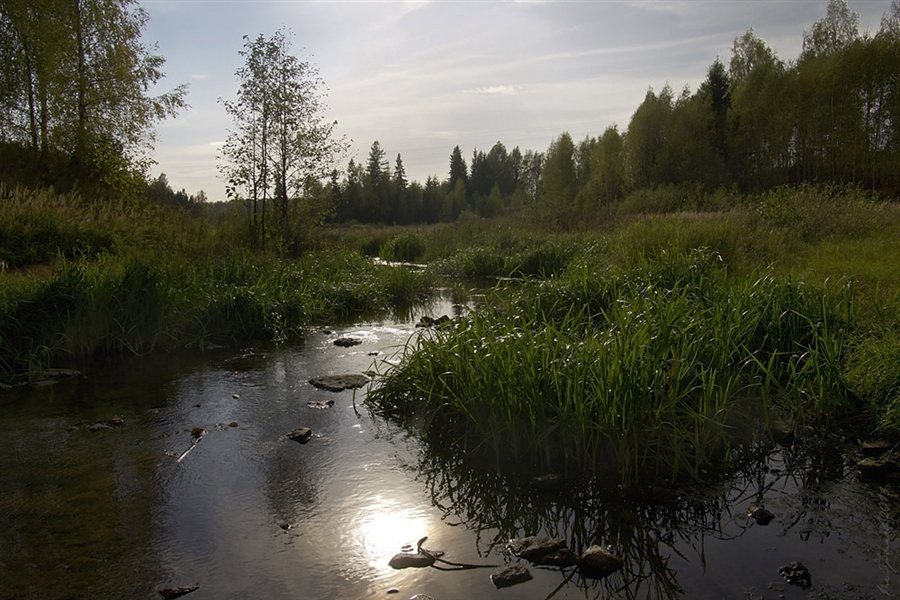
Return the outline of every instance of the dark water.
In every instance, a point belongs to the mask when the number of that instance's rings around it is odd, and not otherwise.
[[[149,357],[46,388],[8,391],[0,395],[0,598],[157,598],[160,587],[200,585],[188,598],[405,598],[425,593],[439,600],[463,598],[899,598],[900,504],[894,489],[858,482],[849,459],[774,450],[739,476],[703,490],[684,491],[669,503],[647,503],[617,497],[614,486],[589,494],[572,488],[560,494],[543,492],[474,467],[458,457],[429,454],[406,432],[370,413],[362,403],[365,391],[332,393],[313,388],[307,380],[320,375],[361,372],[390,357],[415,334],[412,317],[309,332],[300,344],[220,349],[186,357]],[[502,591],[492,588],[489,569],[444,572],[432,568],[393,570],[387,561],[404,546],[428,535],[426,547],[445,550],[448,561],[485,564],[519,564],[502,551],[507,538],[536,534],[564,536],[577,552],[598,541],[626,559],[624,570],[602,581],[586,581],[573,572],[530,567],[534,580]],[[802,561],[811,572],[813,587],[807,591],[784,582],[777,569],[790,561]],[[746,517],[747,506],[761,498],[776,519],[762,527]],[[314,430],[312,441],[302,446],[284,436],[301,425]],[[126,426],[92,433],[84,425],[118,417]],[[364,341],[351,349],[334,346],[334,338],[350,334]],[[191,428],[208,431],[179,464],[176,458],[191,447]],[[456,311],[449,298],[425,311],[435,315]],[[312,408],[308,402],[335,400],[330,408]]]

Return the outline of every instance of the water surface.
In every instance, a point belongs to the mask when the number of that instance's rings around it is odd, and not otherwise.
[[[188,598],[404,598],[423,593],[438,598],[889,598],[899,596],[898,501],[895,488],[859,483],[849,457],[773,450],[735,477],[701,489],[683,490],[667,502],[645,502],[617,496],[613,485],[546,493],[450,454],[426,452],[413,435],[371,413],[363,404],[365,390],[334,393],[313,388],[307,380],[320,375],[364,372],[392,356],[414,336],[417,315],[309,331],[302,341],[289,345],[259,344],[246,348],[224,348],[183,356],[153,356],[91,371],[88,376],[44,388],[10,390],[0,394],[0,598],[158,598],[161,587],[200,585]],[[387,563],[402,547],[428,535],[425,546],[444,550],[449,561],[485,564],[521,564],[502,550],[507,538],[529,535],[559,535],[578,552],[593,543],[607,545],[626,560],[624,570],[602,581],[585,580],[572,571],[530,567],[534,581],[497,591],[488,579],[493,569],[442,572],[433,568],[394,570]],[[779,566],[799,559],[810,569],[814,587],[808,591],[786,583],[778,573]],[[761,501],[777,518],[763,527],[745,515],[750,504]],[[435,316],[462,311],[449,295],[426,312]],[[305,446],[289,440],[285,434],[300,426],[311,427],[314,436]],[[126,426],[92,433],[86,425],[118,417]],[[349,334],[363,343],[342,349],[333,340]],[[179,463],[176,459],[190,448],[194,427],[207,432]],[[330,400],[333,407],[309,406]]]

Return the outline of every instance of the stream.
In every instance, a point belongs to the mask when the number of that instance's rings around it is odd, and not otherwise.
[[[463,310],[449,292],[432,305],[412,315],[309,330],[299,342],[213,349],[181,355],[155,355],[95,368],[85,375],[44,387],[16,388],[0,392],[0,599],[160,598],[159,589],[199,585],[186,598],[193,600],[230,598],[410,598],[419,593],[440,600],[468,598],[900,598],[900,503],[897,486],[859,482],[852,458],[827,447],[815,454],[774,446],[732,477],[652,502],[625,498],[611,485],[601,493],[573,488],[558,492],[541,491],[522,481],[507,480],[458,456],[427,452],[414,435],[372,413],[364,403],[366,388],[331,393],[308,383],[316,376],[369,372],[375,364],[391,360],[417,332],[415,324],[422,314],[456,316]],[[507,539],[532,535],[564,537],[576,553],[597,542],[624,559],[623,569],[604,579],[585,579],[573,570],[533,566],[505,552]],[[388,565],[392,556],[426,536],[424,547],[443,550],[446,560],[471,564],[528,566],[533,580],[496,590],[489,576],[499,568],[442,571],[432,567],[397,570]],[[812,586],[807,589],[786,582],[778,568],[800,560],[810,571]],[[765,526],[747,515],[750,504],[763,502],[774,518]],[[310,427],[313,436],[303,445],[286,437],[297,427]],[[361,342],[349,347],[334,345],[343,336]]]

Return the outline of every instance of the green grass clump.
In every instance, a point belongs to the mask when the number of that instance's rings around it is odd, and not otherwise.
[[[369,311],[387,310],[422,300],[429,295],[434,282],[428,274],[374,264],[352,251],[317,252],[296,260],[284,260],[236,249],[221,256],[210,256],[197,261],[152,250],[121,255],[102,254],[95,259],[58,259],[49,277],[1,276],[0,281],[0,378],[8,380],[17,374],[64,361],[75,362],[91,358],[122,354],[143,354],[153,351],[257,339],[291,339],[306,326],[345,318]]]
[[[380,250],[380,257],[385,260],[400,262],[413,262],[419,260],[424,256],[426,249],[426,242],[422,235],[414,231],[405,231],[390,239]]]
[[[421,427],[426,438],[441,444],[458,443],[463,451],[487,450],[500,461],[505,457],[541,470],[566,468],[598,474],[611,470],[627,483],[701,475],[702,470],[727,459],[731,450],[749,435],[750,416],[763,416],[774,398],[782,402],[785,410],[832,414],[846,407],[839,376],[848,321],[846,290],[833,295],[808,289],[790,278],[763,277],[753,282],[731,282],[717,254],[704,250],[685,253],[664,253],[630,268],[591,269],[586,257],[553,280],[526,284],[517,291],[507,290],[485,309],[424,335],[406,351],[399,365],[388,369],[368,398],[377,409]]]

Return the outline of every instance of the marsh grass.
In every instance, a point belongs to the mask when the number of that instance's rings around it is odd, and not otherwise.
[[[368,398],[373,407],[417,427],[436,444],[458,443],[463,451],[488,452],[498,463],[523,461],[539,471],[566,469],[595,474],[612,471],[625,483],[701,476],[705,470],[727,462],[732,451],[748,439],[748,425],[765,414],[773,400],[781,411],[832,414],[846,403],[840,369],[845,356],[845,331],[853,327],[849,292],[845,287],[833,294],[811,289],[787,277],[765,276],[748,283],[729,280],[719,255],[705,249],[688,252],[663,252],[628,269],[592,266],[590,254],[574,261],[560,277],[499,293],[487,309],[425,334],[406,350],[398,366],[388,367]]]
[[[93,258],[57,258],[50,273],[40,277],[0,276],[0,377],[8,381],[18,374],[34,374],[42,368],[115,355],[137,355],[155,351],[263,339],[287,340],[298,335],[304,327],[347,318],[353,314],[390,309],[420,301],[429,296],[434,283],[429,274],[380,265],[349,251],[310,254],[299,260],[283,260],[238,249],[219,255],[196,259],[151,248],[117,255],[103,253]]]

